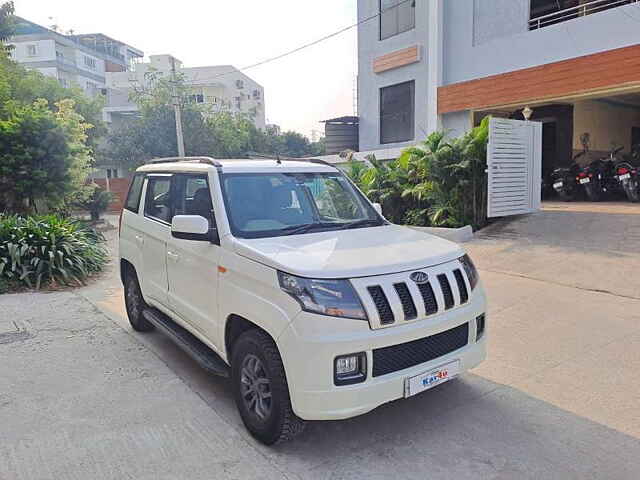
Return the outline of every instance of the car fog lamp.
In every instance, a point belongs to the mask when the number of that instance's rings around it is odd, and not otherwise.
[[[337,386],[353,384],[363,382],[366,377],[366,355],[363,351],[359,353],[336,357],[334,368],[334,384]]]

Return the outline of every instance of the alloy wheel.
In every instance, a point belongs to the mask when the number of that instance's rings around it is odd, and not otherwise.
[[[270,414],[272,409],[272,397],[271,384],[266,371],[260,359],[256,356],[252,354],[247,354],[242,362],[240,384],[242,398],[247,411],[258,417],[262,421],[266,421]]]

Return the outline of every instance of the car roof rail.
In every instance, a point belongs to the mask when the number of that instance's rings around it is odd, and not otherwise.
[[[196,156],[192,157],[169,157],[153,159],[146,163],[150,164],[173,163],[175,162],[182,163],[199,163],[211,165],[220,168],[222,165],[212,157],[200,156]]]
[[[301,157],[291,157],[269,154],[264,154],[256,152],[249,152],[249,155],[255,157],[263,159],[274,160],[280,163],[283,162],[290,161],[305,162],[319,164],[331,167],[337,169],[338,167],[326,161],[319,159],[315,158]]]
[[[307,161],[311,163],[320,164],[334,168],[339,168],[334,165],[324,160],[315,158],[309,158],[307,159],[300,159],[306,161]]]

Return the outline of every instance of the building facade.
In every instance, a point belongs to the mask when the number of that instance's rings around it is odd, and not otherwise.
[[[435,129],[445,129],[453,136],[469,130],[487,114],[521,119],[524,107],[533,109],[531,120],[543,121],[543,164],[547,170],[554,165],[568,161],[575,152],[583,149],[585,138],[594,155],[608,152],[614,144],[630,150],[640,139],[640,1],[634,0],[358,0],[359,36],[359,78],[358,99],[360,151],[390,152],[419,142]]]
[[[102,93],[106,85],[106,72],[123,72],[131,69],[133,64],[143,57],[143,52],[131,46],[102,34],[63,34],[21,18],[17,17],[15,35],[8,41],[14,47],[11,53],[12,59],[28,68],[35,69],[48,76],[55,78],[65,87],[78,86],[91,96]]]
[[[173,68],[183,78],[189,90],[189,99],[195,103],[201,104],[210,112],[226,111],[248,115],[259,129],[265,129],[265,104],[263,87],[233,66],[227,65],[185,68],[179,60],[169,55],[150,55],[148,63],[138,63],[133,71],[111,72],[106,74],[107,98],[105,109],[105,121],[115,124],[130,115],[135,115],[138,107],[128,98],[135,87],[148,86],[151,76],[171,77]]]

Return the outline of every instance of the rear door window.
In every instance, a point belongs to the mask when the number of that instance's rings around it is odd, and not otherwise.
[[[140,174],[136,174],[133,179],[131,183],[125,204],[126,209],[135,213],[139,213],[139,208],[142,190],[144,179],[144,175]]]
[[[148,181],[145,203],[145,209],[144,213],[146,217],[165,223],[170,223],[172,218],[171,203],[171,176],[149,176]]]

